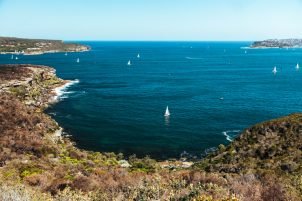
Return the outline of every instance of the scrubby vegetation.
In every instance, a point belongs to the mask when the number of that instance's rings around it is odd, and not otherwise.
[[[8,68],[8,72],[15,72],[14,75],[0,73],[0,79],[3,87],[0,94],[0,200],[134,200],[179,200],[214,201],[266,201],[301,200],[302,192],[301,153],[302,147],[300,129],[302,125],[302,113],[257,125],[247,130],[238,138],[228,146],[221,145],[216,151],[203,160],[196,162],[193,167],[176,166],[181,161],[170,161],[168,166],[149,157],[141,158],[134,156],[125,159],[122,154],[92,152],[78,149],[69,139],[62,136],[53,135],[61,129],[54,120],[42,112],[41,106],[34,104],[26,104],[29,100],[38,101],[49,101],[44,96],[53,88],[63,81],[53,76],[49,68],[36,67],[40,70],[33,70],[34,67],[25,66],[21,67],[14,66],[15,70]],[[32,84],[28,86],[28,81],[19,83],[18,87],[25,85],[25,97],[21,97],[18,90],[13,90],[7,84],[14,80],[22,80],[24,76],[33,78]]]

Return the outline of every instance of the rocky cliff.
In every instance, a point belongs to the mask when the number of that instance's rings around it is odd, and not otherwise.
[[[44,66],[24,65],[0,65],[0,93],[6,92],[14,95],[26,105],[35,107],[40,108],[47,108],[48,104],[54,101],[54,97],[55,95],[53,89],[62,85],[68,82],[63,80],[56,77],[55,70],[49,67]]]

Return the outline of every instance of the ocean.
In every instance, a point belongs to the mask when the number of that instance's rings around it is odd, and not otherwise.
[[[92,50],[88,52],[76,53],[70,53],[66,56],[62,53],[58,53],[29,56],[19,56],[19,60],[11,60],[9,55],[0,55],[0,63],[27,63],[51,66],[55,68],[58,76],[75,82],[63,92],[59,102],[46,111],[66,130],[64,131],[70,135],[79,148],[96,151],[122,153],[127,156],[134,154],[141,157],[147,155],[157,159],[177,158],[185,152],[193,156],[200,157],[208,150],[221,144],[227,145],[246,128],[256,123],[289,114],[302,111],[302,72],[295,69],[297,63],[302,63],[302,49],[242,49],[242,47],[250,46],[251,42],[90,42],[80,41],[80,43],[91,46]],[[164,117],[164,112],[168,105],[171,114],[169,118]],[[278,71],[276,75],[271,72],[276,65]],[[132,66],[126,65],[130,59]],[[141,58],[136,58],[139,53]],[[80,63],[76,62],[79,57]]]

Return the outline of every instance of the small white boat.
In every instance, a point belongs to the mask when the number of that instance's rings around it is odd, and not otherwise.
[[[131,66],[131,61],[129,60],[127,64],[129,66]]]
[[[18,57],[14,58],[17,60],[18,60]]]
[[[138,53],[137,58],[140,58],[140,54],[139,55]]]
[[[169,109],[167,105],[166,110],[164,116],[167,117],[171,116],[170,115]]]
[[[78,57],[76,62],[79,63],[80,61],[80,59]]]
[[[13,60],[14,59],[14,55],[11,55],[11,59]]]
[[[65,56],[67,56],[68,55],[66,51]]]
[[[277,72],[277,67],[275,66],[272,71],[273,74],[276,74]]]
[[[300,67],[298,63],[297,62],[296,69],[297,70],[299,70]]]

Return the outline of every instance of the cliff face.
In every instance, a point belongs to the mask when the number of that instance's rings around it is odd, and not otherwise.
[[[21,101],[26,105],[39,108],[44,108],[48,106],[48,104],[52,102],[54,97],[53,88],[57,87],[66,83],[67,82],[56,77],[54,69],[44,66],[22,65],[0,65],[0,93],[6,92],[14,95]]]

